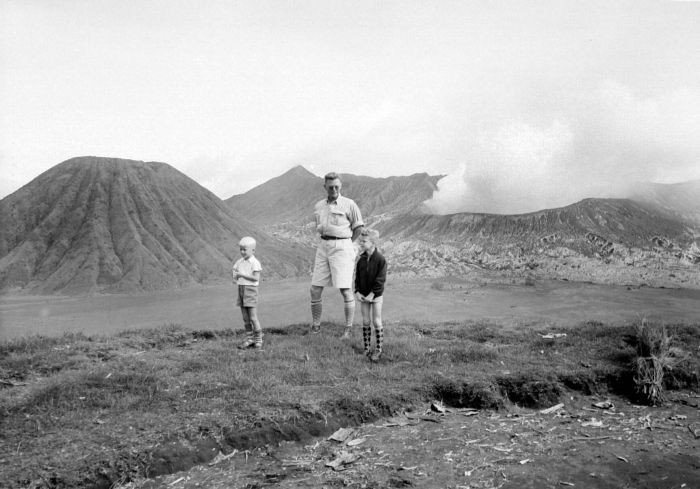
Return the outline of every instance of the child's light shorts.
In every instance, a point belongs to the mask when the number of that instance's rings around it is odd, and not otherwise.
[[[258,301],[258,287],[253,285],[238,285],[238,289],[237,300],[236,305],[240,307],[257,307]]]
[[[314,268],[311,284],[315,286],[328,287],[334,287],[342,289],[351,289],[355,264],[355,250],[351,239],[325,240],[320,240],[316,251]]]

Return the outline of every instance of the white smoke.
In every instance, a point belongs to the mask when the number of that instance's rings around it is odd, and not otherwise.
[[[438,183],[438,189],[426,205],[433,213],[478,212],[513,214],[568,205],[587,197],[626,197],[634,184],[644,181],[670,182],[700,178],[700,116],[700,91],[682,90],[652,98],[639,98],[621,84],[606,83],[591,93],[570,99],[569,107],[559,110],[549,122],[510,121],[468,137],[460,164]]]

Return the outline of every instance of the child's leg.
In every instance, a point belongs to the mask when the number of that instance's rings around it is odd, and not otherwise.
[[[363,333],[364,350],[365,354],[369,354],[371,345],[371,304],[366,302],[360,302],[361,308],[363,327],[362,333]]]
[[[249,313],[248,308],[241,306],[240,308],[241,310],[244,326],[245,331],[247,332],[252,331],[251,319]]]
[[[242,306],[240,307],[244,324],[245,338],[243,342],[240,346],[242,348],[247,348],[253,345],[254,341],[253,334],[253,328],[251,324],[251,319],[248,308]]]
[[[381,353],[383,345],[383,337],[382,310],[382,301],[371,303],[372,321],[374,324],[376,339],[376,348],[377,352]]]
[[[254,344],[255,348],[262,348],[262,342],[263,336],[261,326],[257,316],[257,307],[247,307],[252,327]]]

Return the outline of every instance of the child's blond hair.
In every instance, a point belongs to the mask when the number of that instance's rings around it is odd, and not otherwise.
[[[256,240],[252,237],[248,236],[242,238],[239,242],[239,246],[244,247],[250,247],[255,248],[256,244]]]
[[[372,244],[376,247],[378,245],[379,241],[379,233],[376,229],[363,228],[361,232],[361,236],[363,237],[367,237]]]

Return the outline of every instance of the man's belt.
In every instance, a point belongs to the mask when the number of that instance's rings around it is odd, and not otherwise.
[[[326,235],[321,235],[321,239],[324,240],[333,240],[350,239],[350,237],[338,237]]]

